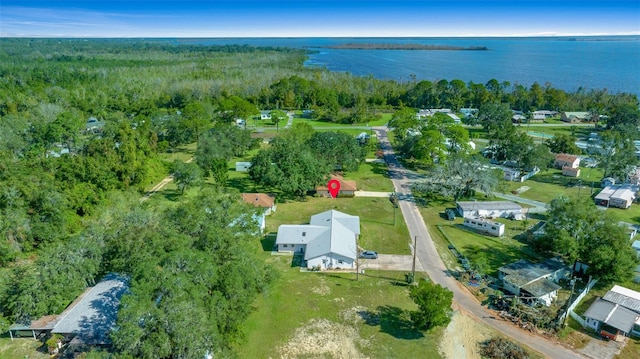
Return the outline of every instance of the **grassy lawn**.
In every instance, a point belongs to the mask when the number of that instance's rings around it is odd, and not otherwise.
[[[382,163],[362,163],[357,172],[350,172],[345,175],[345,179],[356,180],[357,184],[359,190],[370,191],[375,191],[390,192],[394,190],[393,184],[389,178],[388,175],[386,164]]]
[[[437,347],[443,329],[437,329],[430,333],[422,333],[413,329],[408,319],[407,311],[417,308],[408,296],[408,287],[402,284],[404,273],[368,271],[356,281],[355,274],[301,272],[296,268],[290,268],[291,256],[269,256],[266,260],[277,269],[279,275],[272,286],[254,304],[254,311],[249,317],[244,327],[244,341],[235,348],[239,357],[246,358],[334,358],[371,357],[375,358],[414,357],[419,352],[421,357],[439,358]]]
[[[365,198],[361,197],[351,198],[318,198],[310,197],[303,201],[289,201],[285,203],[278,203],[277,212],[267,217],[267,227],[266,232],[275,235],[280,224],[301,224],[308,223],[312,215],[328,210],[333,209],[349,214],[360,216],[361,226],[361,233],[358,244],[363,248],[374,250],[386,254],[410,254],[409,245],[409,233],[400,210],[395,210],[396,221],[394,226],[394,209],[390,201],[386,198]]]
[[[453,269],[458,266],[457,259],[447,247],[450,241],[459,251],[473,262],[480,256],[485,256],[488,266],[486,274],[496,277],[498,268],[520,259],[540,259],[534,251],[523,241],[517,239],[518,235],[523,231],[524,225],[523,221],[514,221],[503,219],[496,219],[506,225],[505,235],[501,238],[490,236],[486,236],[462,226],[463,219],[458,217],[453,222],[445,219],[443,213],[446,208],[454,208],[456,203],[444,201],[440,202],[433,201],[426,207],[421,207],[420,210],[423,217],[440,255],[448,268]],[[538,219],[529,219],[527,225],[532,226]]]
[[[52,357],[46,352],[46,349],[41,341],[28,338],[21,338],[11,341],[8,333],[4,333],[0,338],[0,358],[8,358],[6,359],[16,358],[47,359]]]
[[[505,182],[505,192],[511,192],[523,186],[528,186],[530,189],[520,194],[520,197],[534,200],[549,203],[554,199],[562,195],[572,198],[592,196],[592,185],[593,187],[593,197],[600,191],[600,180],[602,176],[601,170],[594,168],[581,168],[581,177],[577,178],[562,176],[561,170],[553,169],[542,171],[524,182]]]

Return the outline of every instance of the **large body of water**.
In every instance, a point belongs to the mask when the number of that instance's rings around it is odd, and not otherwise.
[[[372,75],[377,78],[409,82],[413,78],[430,81],[459,79],[465,82],[485,83],[491,79],[529,86],[535,82],[544,86],[548,83],[553,87],[572,92],[582,89],[605,89],[611,93],[625,92],[640,95],[640,36],[618,36],[614,37],[576,37],[504,38],[248,38],[200,39],[195,41],[208,44],[246,44],[258,46],[274,46],[304,48],[318,51],[310,55],[306,65],[324,67],[332,71],[348,72],[360,76]],[[323,48],[344,43],[389,43],[456,46],[461,47],[486,46],[488,51],[418,50],[360,50]]]

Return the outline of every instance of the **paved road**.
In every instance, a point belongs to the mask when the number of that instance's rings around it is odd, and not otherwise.
[[[417,237],[417,257],[422,267],[433,281],[451,290],[454,294],[454,305],[475,319],[528,346],[549,358],[567,359],[572,358],[585,358],[580,354],[572,351],[559,344],[521,329],[509,322],[500,319],[496,312],[483,307],[471,293],[467,290],[454,278],[450,276],[436,249],[421,215],[413,199],[410,188],[410,184],[412,175],[402,167],[395,157],[387,137],[386,128],[382,127],[375,127],[377,135],[389,168],[389,173],[400,199],[400,206],[412,239]]]

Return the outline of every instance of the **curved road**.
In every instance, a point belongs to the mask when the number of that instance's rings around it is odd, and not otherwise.
[[[495,312],[483,307],[471,293],[461,286],[456,279],[450,276],[436,249],[421,215],[413,199],[410,187],[413,175],[402,167],[396,158],[387,137],[386,127],[374,127],[376,132],[387,163],[389,167],[389,173],[400,200],[400,206],[409,230],[411,238],[418,238],[416,255],[425,271],[433,281],[454,292],[454,302],[464,312],[485,324],[550,358],[565,359],[581,358],[585,357],[559,344],[519,328],[511,323],[500,319]]]

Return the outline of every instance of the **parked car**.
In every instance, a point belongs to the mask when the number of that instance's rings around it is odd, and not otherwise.
[[[359,256],[360,258],[369,259],[377,259],[378,257],[378,253],[374,251],[362,251]]]

